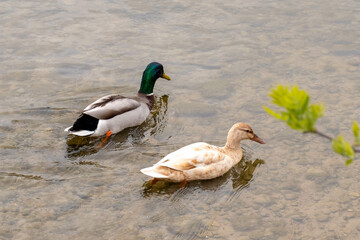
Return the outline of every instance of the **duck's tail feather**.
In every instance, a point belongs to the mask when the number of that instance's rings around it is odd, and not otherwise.
[[[94,134],[98,126],[99,121],[100,120],[96,118],[86,114],[82,113],[79,117],[74,123],[73,126],[67,128],[63,131],[69,132],[71,134],[79,136],[88,136]]]
[[[161,174],[156,171],[156,168],[152,167],[147,167],[149,168],[144,168],[140,170],[143,174],[156,178],[168,178],[168,176]]]
[[[83,130],[76,131],[72,131],[72,126],[67,128],[63,131],[69,132],[69,134],[71,134],[79,136],[90,136],[90,135],[94,134],[95,131]]]

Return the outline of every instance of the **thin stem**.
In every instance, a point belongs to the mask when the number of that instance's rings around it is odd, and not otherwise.
[[[354,151],[355,152],[360,153],[360,147],[358,147],[352,146],[352,147]]]
[[[328,135],[324,134],[325,133],[319,132],[319,131],[315,129],[316,130],[304,132],[305,133],[312,133],[320,135],[320,136],[325,138],[331,141],[333,141],[333,138]],[[352,147],[354,151],[355,152],[360,153],[360,148],[353,146]]]
[[[333,140],[333,138],[323,133],[318,131],[318,129],[317,131],[315,128],[314,133],[319,135],[325,138],[326,138],[331,141]]]

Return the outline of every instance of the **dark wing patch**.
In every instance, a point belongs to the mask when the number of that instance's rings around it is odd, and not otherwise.
[[[70,129],[70,131],[77,131],[84,130],[95,131],[97,127],[99,121],[100,120],[96,118],[86,114],[81,114],[79,118],[78,118]]]

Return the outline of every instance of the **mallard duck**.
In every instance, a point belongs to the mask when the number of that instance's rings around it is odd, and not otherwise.
[[[65,131],[78,136],[100,136],[105,134],[108,136],[121,131],[126,128],[139,125],[144,122],[149,114],[154,102],[153,88],[157,79],[162,78],[170,80],[170,77],[165,74],[162,65],[156,62],[153,62],[148,65],[143,73],[141,84],[137,95],[130,97],[126,97],[114,94],[105,96],[97,100],[86,107],[78,118],[71,127],[66,128]]]
[[[240,141],[248,139],[265,145],[265,142],[255,134],[249,125],[244,123],[235,123],[228,132],[226,145],[223,147],[214,146],[203,142],[194,143],[183,147],[167,155],[157,163],[151,167],[141,169],[141,172],[154,178],[152,182],[159,180],[163,180],[173,182],[182,182],[182,186],[188,181],[210,179],[218,177],[222,175],[228,171],[242,159],[243,153],[242,149],[240,145]]]

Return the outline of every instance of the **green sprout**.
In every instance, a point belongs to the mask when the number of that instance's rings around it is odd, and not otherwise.
[[[352,128],[354,137],[354,146],[360,146],[360,131],[358,123],[355,121],[354,120]]]
[[[300,89],[296,86],[290,87],[279,85],[276,88],[272,89],[269,95],[272,99],[272,103],[285,109],[282,111],[275,111],[265,106],[264,107],[265,111],[269,113],[272,116],[287,123],[287,125],[293,129],[301,131],[305,133],[308,132],[315,133],[332,141],[333,150],[337,153],[347,158],[346,165],[351,164],[355,158],[355,152],[360,152],[360,149],[355,148],[355,146],[360,146],[360,129],[358,124],[355,120],[352,127],[355,140],[353,146],[340,135],[335,139],[319,131],[315,127],[315,123],[319,117],[323,116],[325,108],[323,104],[310,104],[310,97],[306,91]]]
[[[299,90],[298,86],[294,86],[290,89],[286,86],[278,85],[276,88],[272,89],[270,95],[273,103],[285,109],[286,111],[277,112],[265,106],[263,107],[269,114],[278,119],[287,123],[292,129],[299,130],[305,132],[315,132],[316,130],[314,125],[319,117],[323,116],[324,111],[325,107],[321,103],[317,104],[313,104],[309,105],[310,97],[304,90]]]
[[[333,150],[337,153],[343,156],[348,158],[347,162],[346,160],[346,165],[348,165],[353,162],[353,161],[355,157],[355,153],[350,143],[344,140],[343,136],[339,135],[339,136],[334,139],[333,138],[332,144]]]

